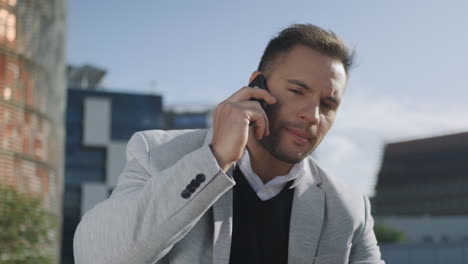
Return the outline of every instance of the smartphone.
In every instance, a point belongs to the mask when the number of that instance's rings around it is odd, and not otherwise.
[[[264,89],[268,91],[266,84],[266,80],[264,76],[261,74],[259,74],[249,85],[250,87],[254,87],[256,86],[261,89]],[[250,99],[254,101],[258,101],[263,109],[265,110],[268,104],[263,100],[261,99]]]

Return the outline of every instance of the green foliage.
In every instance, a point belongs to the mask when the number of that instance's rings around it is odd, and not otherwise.
[[[55,218],[42,207],[39,200],[28,196],[18,191],[11,187],[4,186],[0,184],[0,264],[47,264],[52,263],[52,258],[44,253],[45,249],[49,247],[52,242],[51,235],[56,225]]]
[[[375,224],[374,229],[375,234],[379,243],[400,243],[405,242],[406,238],[404,233],[395,229],[388,227],[382,224]]]

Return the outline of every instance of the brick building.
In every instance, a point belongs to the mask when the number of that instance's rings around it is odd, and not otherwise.
[[[65,105],[65,73],[64,50],[65,28],[65,0],[59,0],[0,0],[0,184],[12,186],[21,191],[40,198],[44,207],[57,216],[58,223],[61,218],[61,203],[63,179],[63,152],[64,126],[63,121]],[[52,246],[58,257],[59,226],[55,235],[57,244]]]

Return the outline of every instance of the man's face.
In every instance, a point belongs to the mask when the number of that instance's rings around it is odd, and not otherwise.
[[[296,163],[301,161],[317,147],[331,127],[335,119],[337,110],[345,90],[347,78],[343,65],[339,60],[321,54],[305,46],[298,45],[289,52],[279,57],[267,77],[267,86],[270,93],[277,98],[277,103],[268,107],[266,112],[269,119],[270,134],[258,142],[277,159],[289,163]]]

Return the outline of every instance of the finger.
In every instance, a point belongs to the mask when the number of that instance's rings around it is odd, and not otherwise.
[[[255,136],[257,139],[261,139],[265,135],[266,127],[266,120],[264,117],[260,117],[256,119],[251,118],[253,119],[252,123],[255,125],[253,127]]]
[[[276,103],[276,98],[273,96],[267,91],[263,89],[261,89],[257,87],[252,88],[252,87],[247,86],[242,88],[231,96],[225,101],[232,101],[234,102],[245,101],[253,99],[261,99],[268,103],[268,104],[272,104]]]
[[[239,106],[245,109],[249,109],[249,111],[251,111],[249,119],[250,123],[250,125],[252,125],[256,126],[256,120],[261,117],[264,119],[265,124],[265,128],[262,134],[263,136],[267,136],[270,134],[269,127],[269,121],[265,111],[264,110],[261,106],[259,102],[255,101],[246,101],[237,103],[235,103]]]
[[[220,107],[222,106],[218,105],[215,109],[213,115],[213,127],[216,131],[217,127],[219,116]]]
[[[269,135],[269,121],[267,116],[265,112],[261,107],[259,103],[255,101],[245,101],[247,102],[242,102],[238,104],[249,110],[248,111],[250,124],[253,125],[255,136],[259,139],[263,138],[265,136]]]

